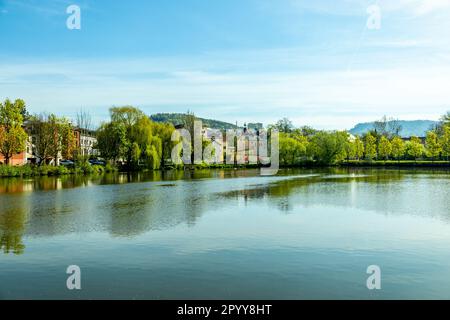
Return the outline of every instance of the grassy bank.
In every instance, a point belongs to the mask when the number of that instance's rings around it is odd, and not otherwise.
[[[46,166],[48,165],[38,166],[27,165],[21,166],[12,166],[0,165],[0,177],[22,177],[45,176],[60,176],[74,174],[86,175],[93,174],[101,174],[107,172],[113,172],[117,170],[109,165],[105,166],[92,165],[86,164],[81,164],[83,165],[72,167],[56,166]]]
[[[357,160],[352,160],[348,161],[345,161],[341,163],[342,166],[353,167],[442,167],[446,167],[450,168],[450,161],[425,161],[403,160],[399,161],[391,160],[384,161],[378,160],[379,161]]]

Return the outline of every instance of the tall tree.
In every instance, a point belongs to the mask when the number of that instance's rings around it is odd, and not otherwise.
[[[443,132],[442,136],[440,140],[440,143],[442,147],[442,151],[447,160],[449,160],[450,154],[450,126],[444,126],[443,128]]]
[[[291,121],[287,118],[283,118],[276,123],[274,127],[280,132],[287,133],[291,133],[294,128],[294,127]]]
[[[433,162],[440,154],[442,150],[438,137],[436,133],[432,131],[428,131],[430,132],[427,132],[426,141],[426,148],[427,156],[431,158]]]
[[[404,156],[405,151],[405,147],[404,142],[400,137],[397,136],[393,138],[391,142],[392,152],[392,156],[398,160],[399,162],[400,160],[400,158]]]
[[[326,164],[331,164],[341,160],[343,160],[343,156],[345,153],[345,147],[348,142],[348,134],[345,132],[335,131],[331,132],[321,131],[314,135],[311,139],[310,143],[308,144],[309,152],[318,162]]]
[[[369,134],[366,135],[364,139],[365,145],[365,156],[368,160],[372,160],[377,156],[376,139],[373,135],[369,133]]]
[[[24,110],[26,110],[24,101],[19,99],[12,102],[7,98],[3,103],[0,103],[0,153],[2,153],[5,159],[6,164],[10,165],[10,160],[13,155],[22,152],[26,149],[26,140],[29,138],[23,128],[23,116]]]
[[[119,123],[115,122],[111,122],[107,123],[103,123],[97,132],[97,143],[96,147],[99,151],[102,157],[108,160],[111,160],[115,162],[120,158],[126,156],[128,144],[125,127]]]
[[[443,123],[443,125],[448,126],[450,126],[450,111],[449,111],[444,115],[442,116],[441,120]]]
[[[382,136],[379,143],[378,152],[379,157],[384,158],[382,159],[388,160],[388,159],[392,152],[392,146],[390,141],[384,136]]]
[[[45,164],[53,159],[56,167],[59,158],[71,159],[74,155],[76,145],[75,140],[74,129],[69,121],[65,118],[60,118],[53,114],[48,115],[44,114],[31,117],[30,120],[31,133],[35,138],[34,144],[35,156],[39,158],[39,164]]]
[[[411,140],[408,147],[408,154],[416,160],[422,156],[424,152],[424,147],[421,142],[421,140],[417,137],[413,136],[412,138],[411,136]]]
[[[355,155],[357,159],[358,160],[359,160],[363,157],[364,153],[364,144],[359,137],[356,137],[355,142],[354,140],[355,148]]]
[[[94,128],[92,120],[92,117],[89,112],[86,111],[82,109],[81,109],[77,112],[76,117],[76,125],[79,129],[88,130],[93,130]]]
[[[112,122],[116,123],[120,126],[123,126],[126,133],[126,140],[123,146],[125,150],[125,156],[127,161],[127,165],[131,166],[134,158],[135,158],[137,148],[131,140],[133,128],[141,119],[146,117],[142,111],[137,108],[130,106],[126,106],[122,107],[114,107],[110,109],[110,113]]]

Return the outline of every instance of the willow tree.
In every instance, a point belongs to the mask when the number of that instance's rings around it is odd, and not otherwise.
[[[5,159],[5,164],[10,165],[10,160],[13,156],[15,154],[25,151],[26,147],[26,141],[28,137],[23,128],[23,116],[26,111],[25,102],[19,98],[13,102],[7,99],[2,103],[0,103],[0,153],[2,153]]]
[[[135,127],[141,119],[146,118],[145,114],[137,108],[130,106],[126,106],[122,107],[114,107],[110,109],[111,122],[119,126],[122,126],[125,131],[125,138],[123,147],[125,152],[125,157],[127,161],[127,165],[131,167],[133,162],[136,162],[135,159],[137,153],[137,149],[135,143],[133,140],[133,131]]]

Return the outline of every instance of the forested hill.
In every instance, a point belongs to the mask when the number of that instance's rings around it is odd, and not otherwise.
[[[183,124],[184,117],[187,115],[179,113],[159,113],[150,116],[151,119],[156,122],[167,122],[171,123],[175,125]],[[235,125],[225,122],[211,119],[197,118],[202,121],[203,125],[211,128],[223,130],[230,129],[234,129]]]
[[[401,127],[400,135],[403,137],[407,137],[414,136],[422,137],[426,136],[426,132],[433,128],[437,123],[436,121],[426,120],[419,120],[409,121],[401,120],[397,122]],[[374,128],[374,121],[369,123],[359,123],[352,129],[349,132],[354,135],[362,135],[366,133]]]

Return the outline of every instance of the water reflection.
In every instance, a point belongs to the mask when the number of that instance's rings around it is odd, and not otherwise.
[[[260,177],[257,170],[234,171],[223,170],[154,172],[131,174],[112,174],[91,177],[71,176],[56,178],[49,177],[33,179],[0,179],[0,225],[1,247],[4,253],[22,254],[25,249],[23,237],[35,238],[71,234],[81,234],[93,232],[105,232],[114,237],[135,237],[150,231],[169,229],[181,224],[193,227],[206,212],[234,206],[240,203],[257,205],[263,210],[269,208],[285,213],[301,213],[301,208],[317,206],[323,206],[364,209],[387,215],[417,215],[434,216],[450,222],[450,187],[450,175],[445,171],[370,170],[358,169],[325,169],[321,170],[285,170],[275,177]]]
[[[25,232],[25,228],[27,217],[26,212],[23,208],[19,207],[18,208],[8,209],[4,211],[0,214],[0,249],[6,254],[12,253],[17,255],[24,254],[25,246],[22,239]]]

